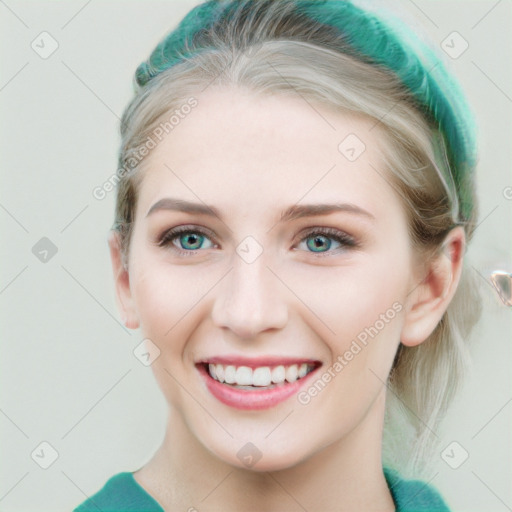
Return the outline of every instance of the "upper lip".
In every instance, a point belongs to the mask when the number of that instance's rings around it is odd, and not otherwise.
[[[322,364],[319,360],[310,358],[276,356],[246,357],[242,356],[213,356],[215,357],[203,358],[195,364],[217,364],[239,366],[246,366],[252,368],[268,366],[277,366],[281,365],[286,366],[297,364],[299,365],[304,363],[311,364],[318,366]]]

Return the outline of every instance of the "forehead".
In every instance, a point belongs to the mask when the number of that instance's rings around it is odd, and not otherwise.
[[[387,184],[381,158],[381,149],[384,139],[375,121],[361,115],[343,113],[307,99],[296,93],[264,95],[240,88],[212,88],[195,97],[198,103],[158,144],[146,158],[143,164],[143,179],[139,193],[139,205],[146,213],[151,204],[168,193],[173,196],[195,201],[199,198],[207,203],[227,208],[245,206],[245,210],[255,212],[256,206],[263,210],[281,203],[294,203],[307,195],[307,202],[322,201],[339,201],[358,202],[360,207],[379,209],[379,204],[396,200],[391,187]]]

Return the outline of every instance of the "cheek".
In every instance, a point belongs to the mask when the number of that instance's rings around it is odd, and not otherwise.
[[[408,264],[408,251],[404,250],[401,254],[382,252],[370,255],[361,253],[345,265],[331,266],[308,266],[300,269],[282,268],[283,279],[316,317],[308,315],[314,323],[318,333],[328,344],[334,356],[343,353],[354,339],[359,335],[364,338],[365,329],[376,324],[381,327],[381,315],[385,315],[387,322],[384,331],[394,339],[399,335],[399,327],[398,314],[407,292],[408,276],[405,270]]]
[[[407,292],[407,277],[403,271],[407,262],[407,254],[398,257],[392,266],[390,259],[374,257],[365,262],[335,269],[331,268],[326,273],[317,272],[314,281],[317,293],[311,293],[308,305],[330,329],[322,329],[322,339],[329,351],[330,360],[310,386],[298,397],[299,403],[306,404],[306,412],[310,403],[321,418],[330,417],[331,424],[329,435],[334,438],[351,430],[366,414],[384,387],[398,347],[403,315],[403,300]],[[326,427],[319,421],[316,426],[320,429]],[[308,291],[303,287],[299,294]]]
[[[143,337],[151,340],[160,349],[160,355],[151,365],[154,376],[167,401],[177,407],[182,408],[187,399],[178,383],[186,382],[189,377],[191,353],[187,352],[188,342],[195,330],[204,320],[204,307],[207,293],[212,286],[212,276],[204,275],[198,267],[172,266],[154,261],[145,263],[135,274],[133,294],[140,321],[140,326]]]
[[[160,340],[169,340],[175,337],[175,332],[179,331],[180,325],[186,322],[186,316],[193,313],[193,309],[207,292],[210,280],[207,275],[203,276],[200,266],[180,267],[148,260],[148,263],[135,274],[133,291],[135,303],[141,323],[141,328],[146,335],[150,333]]]

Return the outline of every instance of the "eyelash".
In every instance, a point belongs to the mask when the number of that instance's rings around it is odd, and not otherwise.
[[[179,226],[164,232],[158,239],[157,246],[162,247],[169,246],[172,250],[185,257],[192,256],[204,249],[188,250],[184,250],[177,247],[171,242],[181,234],[200,234],[209,238],[213,238],[210,232],[203,229],[197,226]],[[313,228],[301,234],[302,237],[299,242],[312,237],[314,235],[320,235],[334,240],[347,248],[354,248],[359,246],[353,237],[337,229],[324,227],[325,228]],[[337,249],[316,253],[312,251],[306,251],[319,257],[323,257],[337,251]]]

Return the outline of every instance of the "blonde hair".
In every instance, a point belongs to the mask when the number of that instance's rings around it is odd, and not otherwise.
[[[137,201],[137,191],[144,174],[144,161],[132,158],[169,112],[179,108],[194,97],[200,103],[200,92],[207,87],[245,87],[257,94],[298,94],[308,101],[317,102],[337,111],[362,114],[372,119],[387,143],[383,145],[386,177],[401,198],[407,213],[412,244],[426,262],[440,253],[445,236],[454,226],[463,225],[467,241],[471,239],[476,222],[477,208],[473,208],[470,218],[462,218],[458,210],[456,190],[442,177],[451,172],[436,127],[419,108],[413,96],[394,74],[383,68],[357,58],[348,47],[342,52],[338,37],[326,26],[311,20],[293,16],[285,2],[266,2],[263,10],[250,16],[240,8],[228,21],[220,21],[207,31],[203,31],[196,44],[204,51],[181,56],[181,61],[155,76],[139,89],[122,116],[119,168],[124,170],[118,185],[114,229],[119,231],[126,266],[128,264],[130,240]],[[464,268],[458,289],[442,320],[428,339],[416,347],[399,346],[390,375],[385,429],[392,430],[394,417],[405,413],[412,427],[414,442],[406,461],[401,461],[394,453],[383,451],[389,465],[402,465],[402,471],[420,472],[425,465],[435,437],[436,430],[462,379],[467,360],[467,336],[480,314],[480,304],[472,275]],[[384,441],[393,449],[393,433],[387,433]]]

